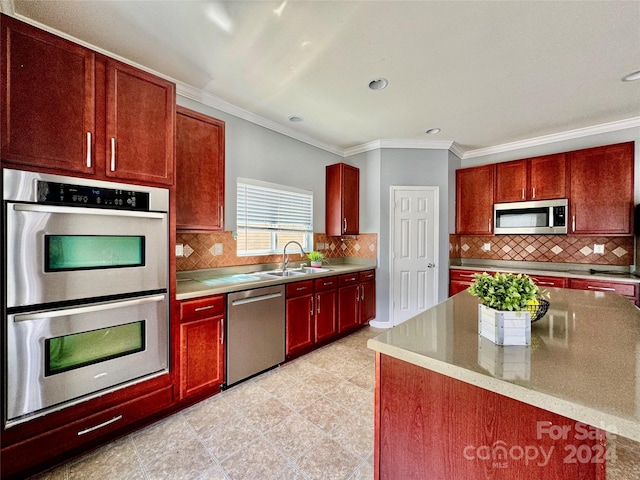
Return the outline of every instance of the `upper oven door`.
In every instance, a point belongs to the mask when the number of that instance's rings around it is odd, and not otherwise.
[[[166,289],[168,262],[168,229],[167,214],[159,212],[130,211],[6,202],[7,234],[7,308],[100,297]]]

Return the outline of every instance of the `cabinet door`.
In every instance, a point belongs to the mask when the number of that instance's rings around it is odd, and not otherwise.
[[[312,294],[308,294],[292,298],[286,299],[286,354],[289,356],[312,346],[314,342],[313,310],[314,308],[313,304],[314,300]]]
[[[174,180],[175,87],[172,83],[127,65],[108,59],[106,63],[106,132],[106,176],[115,178],[135,180],[139,182],[172,185]]]
[[[223,231],[225,170],[225,124],[221,121],[181,107],[177,107],[176,124],[176,217],[177,229],[182,230],[209,231]]]
[[[457,234],[480,235],[491,235],[493,231],[493,210],[494,188],[494,178],[495,164],[457,170],[456,175],[456,230]]]
[[[565,277],[546,276],[540,275],[528,275],[536,285],[542,288],[547,287],[567,288],[569,283],[569,279]]]
[[[570,194],[571,232],[576,234],[631,235],[633,231],[633,171],[634,167],[633,142],[594,148],[569,153],[571,190]]]
[[[332,236],[350,235],[359,233],[359,169],[343,163],[332,165],[326,167],[326,234]]]
[[[338,289],[338,332],[342,333],[351,329],[357,326],[359,321],[358,301],[359,285],[354,285],[342,287]]]
[[[181,348],[181,372],[180,397],[184,398],[202,391],[223,384],[224,378],[223,317],[219,316],[180,324]]]
[[[567,163],[565,154],[556,154],[529,159],[529,175],[528,198],[532,200],[542,200],[563,198],[567,198],[566,181]]]
[[[375,282],[365,282],[360,284],[359,324],[364,324],[375,318],[376,314],[375,284]]]
[[[317,293],[315,294],[315,341],[320,342],[328,339],[334,336],[337,332],[337,291],[335,289]]]
[[[496,164],[496,178],[495,203],[512,202],[522,201],[526,200],[527,178],[527,160],[520,160],[518,161],[506,162]]]
[[[95,172],[94,154],[95,110],[94,53],[87,49],[2,15],[0,19],[2,36],[1,111],[1,161],[25,165],[87,174]]]
[[[449,296],[452,296],[468,289],[472,282],[471,281],[451,280],[450,283],[449,292]]]
[[[569,288],[583,290],[617,293],[617,294],[625,296],[635,304],[640,306],[640,300],[639,295],[640,285],[633,283],[613,282],[609,282],[601,280],[596,280],[576,278],[571,278],[569,281]]]

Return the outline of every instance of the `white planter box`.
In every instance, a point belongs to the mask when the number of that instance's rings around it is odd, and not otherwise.
[[[493,342],[499,345],[531,345],[531,319],[529,311],[514,312],[510,311],[499,311],[480,304],[478,308],[479,333]]]

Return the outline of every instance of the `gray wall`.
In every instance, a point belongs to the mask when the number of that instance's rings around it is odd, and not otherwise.
[[[439,258],[437,263],[438,269],[438,301],[446,300],[448,293],[448,237],[451,227],[450,201],[452,185],[455,198],[455,171],[461,160],[446,150],[401,149],[383,149],[347,157],[347,162],[361,168],[361,218],[366,229],[361,222],[361,231],[378,233],[378,266],[376,282],[377,325],[389,325],[390,295],[390,202],[391,186],[439,186]],[[368,181],[362,192],[362,178]]]
[[[238,177],[246,177],[279,184],[293,186],[314,192],[314,232],[325,232],[325,166],[343,161],[341,157],[260,126],[183,97],[178,96],[176,101],[179,105],[225,121],[225,230],[236,230],[236,181]]]

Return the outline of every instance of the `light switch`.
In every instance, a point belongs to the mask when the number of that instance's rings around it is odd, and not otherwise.
[[[604,245],[602,244],[594,244],[594,253],[597,254],[604,254]]]

